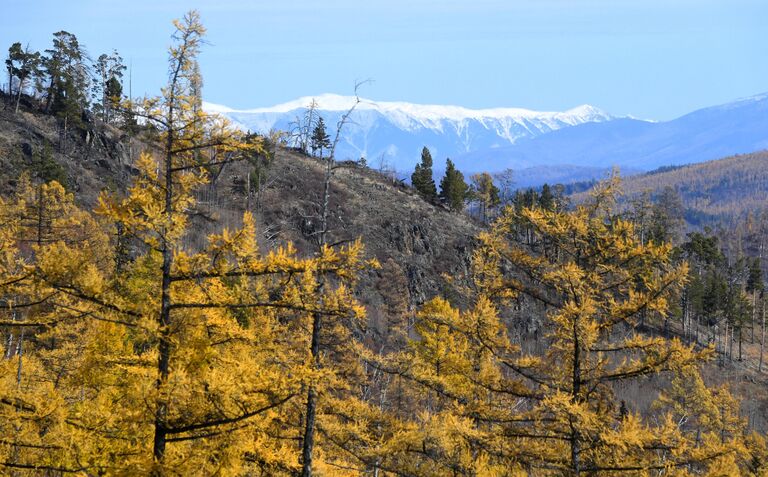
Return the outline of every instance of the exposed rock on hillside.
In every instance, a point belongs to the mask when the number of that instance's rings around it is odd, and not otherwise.
[[[421,303],[438,294],[456,295],[456,289],[447,282],[446,276],[461,278],[467,275],[472,242],[479,229],[467,218],[426,202],[412,190],[377,173],[352,163],[343,163],[334,172],[330,199],[331,221],[330,243],[362,238],[369,254],[383,263],[391,258],[407,277],[411,304]],[[316,216],[323,189],[323,166],[320,161],[281,149],[271,164],[260,199],[260,216],[263,229],[271,231],[271,236],[282,242],[292,241],[303,251],[310,252],[315,249],[314,240],[319,223]],[[383,298],[374,289],[378,272],[373,272],[363,279],[363,291],[374,304]]]

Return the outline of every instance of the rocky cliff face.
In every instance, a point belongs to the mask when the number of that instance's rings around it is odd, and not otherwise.
[[[0,162],[2,166],[0,173],[0,192],[5,193],[11,192],[19,175],[24,171],[34,171],[40,169],[42,161],[48,161],[42,167],[64,179],[69,190],[74,192],[79,202],[87,206],[94,205],[100,191],[107,186],[118,191],[127,185],[133,172],[133,162],[145,145],[122,130],[85,118],[81,125],[69,127],[66,133],[55,118],[23,110],[18,113],[0,107]]]
[[[410,305],[419,304],[439,294],[459,297],[457,288],[448,277],[463,281],[467,274],[474,237],[480,229],[467,218],[426,202],[411,189],[376,172],[353,163],[342,163],[333,173],[330,200],[330,244],[361,238],[369,254],[383,263],[393,261],[407,278]],[[258,205],[258,216],[272,240],[292,241],[302,250],[309,253],[315,250],[315,233],[320,225],[317,217],[323,189],[324,170],[321,161],[280,149],[269,167]],[[375,287],[381,272],[373,271],[362,280],[361,294],[367,299],[377,303],[384,299]]]

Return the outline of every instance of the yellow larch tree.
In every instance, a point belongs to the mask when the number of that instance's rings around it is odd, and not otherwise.
[[[360,241],[341,247],[324,246],[316,256],[301,259],[290,245],[263,255],[256,243],[257,231],[251,214],[244,214],[242,228],[209,234],[206,245],[193,249],[187,246],[196,189],[207,182],[209,171],[259,151],[259,141],[247,141],[223,121],[200,109],[198,55],[204,30],[195,11],[176,23],[175,45],[170,49],[170,78],[162,96],[131,107],[154,132],[158,149],[141,155],[136,165],[138,175],[125,197],[102,195],[97,218],[72,206],[71,199],[58,184],[42,185],[40,191],[58,194],[67,212],[49,222],[51,232],[25,256],[20,231],[28,229],[24,217],[13,217],[3,229],[2,284],[5,296],[15,296],[4,316],[15,327],[19,311],[28,310],[24,319],[39,324],[38,345],[29,358],[19,385],[13,361],[5,360],[0,402],[9,438],[0,443],[7,469],[109,475],[292,475],[300,469],[303,397],[310,386],[331,390],[346,388],[344,373],[329,373],[310,352],[312,321],[315,316],[331,317],[327,323],[360,322],[363,313],[350,290],[359,271],[367,266]],[[114,239],[116,229],[133,250],[129,260]],[[333,326],[327,326],[327,338],[349,340]],[[66,233],[68,223],[95,238]],[[2,212],[10,214],[15,205],[2,203]]]
[[[420,391],[415,395],[424,412],[392,431],[393,438],[386,447],[391,465],[408,475],[628,475],[683,474],[690,471],[692,462],[739,460],[740,449],[725,441],[705,447],[691,445],[690,435],[679,428],[669,411],[652,421],[617,401],[615,386],[658,374],[673,377],[699,364],[711,354],[709,350],[696,351],[675,339],[666,339],[640,330],[641,322],[650,327],[668,312],[669,303],[685,281],[686,266],[673,263],[670,244],[639,241],[632,224],[611,212],[619,183],[616,177],[600,185],[589,201],[569,211],[535,207],[507,208],[488,230],[479,235],[480,245],[473,258],[473,307],[461,312],[439,297],[425,305],[417,317],[417,335],[406,352],[381,366],[408,378]],[[502,316],[517,306],[546,318],[524,347],[513,331],[515,324]],[[702,463],[701,472],[715,467]]]

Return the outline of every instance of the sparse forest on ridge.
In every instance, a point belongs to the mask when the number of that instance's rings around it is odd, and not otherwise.
[[[423,147],[407,184],[392,170],[364,158],[338,157],[337,147],[354,118],[360,97],[334,125],[310,103],[289,131],[247,132],[204,108],[199,60],[207,34],[199,12],[192,10],[173,23],[166,84],[156,97],[132,98],[125,89],[125,62],[115,50],[91,60],[73,32],[54,32],[51,48],[40,53],[12,43],[5,63],[10,82],[0,97],[0,338],[0,474],[16,476],[464,476],[768,476],[766,306],[763,250],[766,233],[764,151],[622,179],[617,171],[599,182],[569,188],[561,184],[515,189],[513,171],[462,171],[453,160]]]

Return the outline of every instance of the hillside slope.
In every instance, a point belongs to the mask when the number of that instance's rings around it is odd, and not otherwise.
[[[362,238],[367,254],[381,261],[382,269],[368,271],[362,276],[356,292],[367,308],[369,324],[376,329],[386,329],[390,310],[398,301],[410,318],[418,305],[439,294],[459,304],[465,303],[460,289],[465,285],[472,251],[479,227],[465,216],[425,202],[411,189],[376,172],[351,163],[341,163],[334,173],[330,203],[331,217],[330,243]],[[244,164],[232,164],[221,170],[216,179],[198,194],[198,216],[190,243],[202,243],[208,232],[239,224],[246,206],[250,206],[257,219],[262,247],[266,249],[291,242],[303,253],[314,254],[317,205],[322,194],[323,164],[318,160],[279,148],[267,169],[260,194],[249,201],[242,189],[243,178],[249,171]],[[70,188],[83,206],[92,206],[103,188],[122,192],[130,181],[134,170],[131,163],[138,153],[150,147],[116,129],[94,124],[72,131],[68,139],[68,154],[55,152],[59,137],[54,119],[29,112],[16,115],[0,111],[0,193],[12,192],[18,173],[31,167],[34,159],[47,143],[53,146],[52,160],[62,168]],[[730,382],[740,395],[752,397],[743,408],[757,428],[765,430],[764,416],[768,401],[764,394],[765,377],[736,364],[721,368],[713,364],[705,369],[712,383]],[[768,181],[765,165],[768,153],[731,158],[712,165],[703,164],[691,167],[712,169],[712,177],[722,177],[737,164],[741,164],[737,183],[760,184],[763,192]],[[508,317],[508,325],[523,347],[535,347],[544,310],[522,299]],[[618,395],[643,411],[664,382],[652,381],[636,387],[617,389]],[[649,184],[657,188],[689,176],[683,168],[668,173],[627,180],[625,189],[631,194]],[[706,190],[691,178],[690,190]]]
[[[330,202],[330,243],[336,243],[361,238],[369,254],[390,268],[394,267],[404,274],[408,284],[408,293],[411,304],[421,303],[438,294],[458,295],[445,276],[464,277],[468,271],[469,259],[474,239],[479,230],[467,217],[427,203],[411,189],[390,181],[385,177],[371,170],[361,168],[353,163],[343,163],[333,174]],[[269,168],[266,184],[261,194],[258,217],[271,240],[282,242],[290,241],[309,254],[315,249],[313,232],[317,231],[318,223],[316,216],[323,188],[323,166],[320,161],[281,149],[277,153]],[[378,288],[381,272],[373,272],[364,278],[362,285],[370,307],[374,308],[383,300]]]
[[[421,303],[438,294],[459,298],[457,293],[445,276],[465,276],[474,237],[479,230],[468,218],[425,202],[413,190],[369,169],[361,168],[352,163],[346,163],[334,171],[330,201],[330,242],[339,242],[361,238],[369,255],[378,259],[384,266],[382,270],[372,271],[362,279],[360,293],[373,310],[383,302],[382,291],[388,284],[381,282],[382,276],[396,275],[408,283],[406,296],[409,306]],[[55,119],[29,110],[17,114],[0,109],[0,194],[11,193],[20,173],[38,168],[41,154],[51,154],[48,169],[54,168],[81,205],[89,208],[95,206],[101,190],[125,191],[134,172],[133,162],[140,152],[151,147],[116,128],[89,122],[79,129],[71,128],[65,144],[65,153],[60,152],[61,139]],[[264,248],[293,242],[301,252],[309,254],[316,252],[313,233],[317,225],[316,214],[323,188],[323,170],[321,161],[279,148],[267,170],[258,203],[250,202],[262,231],[261,241]],[[218,173],[214,181],[198,193],[196,233],[187,240],[201,245],[208,233],[229,226],[238,226],[247,203],[241,180],[249,173],[245,164],[229,164]]]
[[[667,187],[672,187],[679,193],[685,208],[685,218],[692,226],[712,225],[719,222],[728,222],[745,217],[747,213],[756,213],[765,209],[768,204],[768,150],[700,163],[664,169],[649,173],[624,177],[622,182],[623,196],[622,200],[630,201],[646,191],[650,191],[653,196]],[[587,192],[572,195],[576,202],[585,199]]]
[[[106,185],[115,190],[123,190],[129,182],[133,171],[133,162],[145,145],[120,129],[95,123],[85,123],[82,128],[69,128],[65,137],[55,118],[23,109],[17,114],[0,106],[0,193],[6,194],[12,191],[16,180],[23,171],[39,171],[42,167],[48,177],[52,174],[64,179],[69,190],[75,193],[79,202],[89,207],[95,205],[98,194]]]

